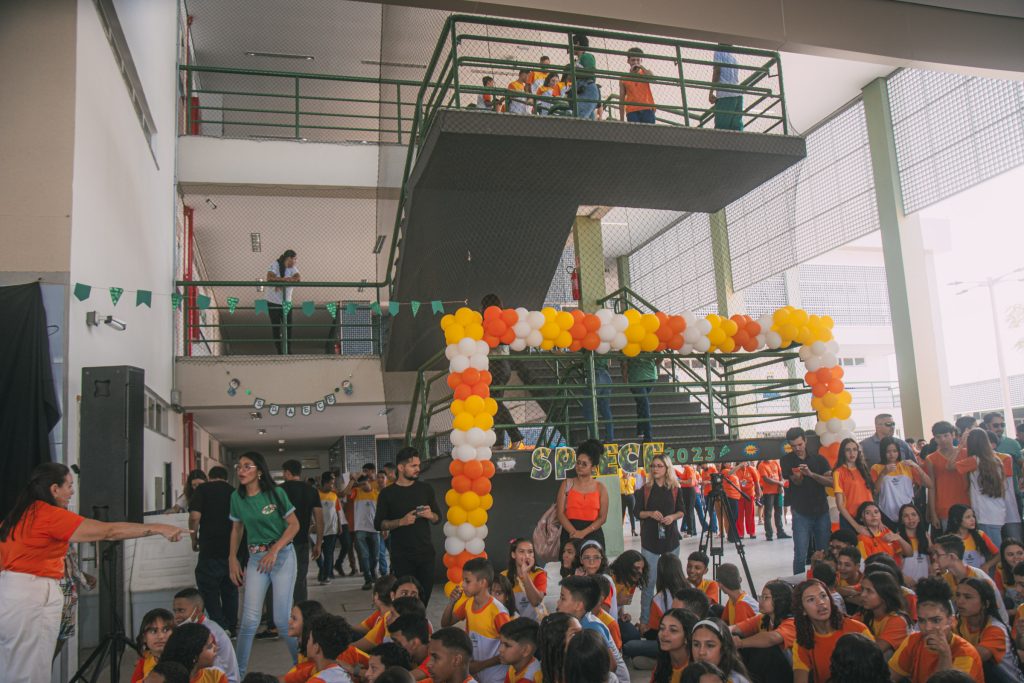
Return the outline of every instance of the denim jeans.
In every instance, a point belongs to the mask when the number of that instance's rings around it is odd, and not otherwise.
[[[784,533],[782,522],[782,510],[780,493],[764,494],[762,497],[764,509],[764,525],[767,539],[773,539],[772,523],[774,518],[775,526],[775,532],[780,535]]]
[[[390,539],[382,539],[378,534],[378,558],[379,572],[378,576],[383,576],[389,574],[389,565],[388,561],[389,557],[390,543]]]
[[[706,509],[705,502],[705,498],[698,488],[695,503],[697,514],[697,518],[701,526],[702,532],[707,528],[708,524],[707,514],[710,513],[710,529],[713,534],[718,532],[717,518],[713,511]]]
[[[626,120],[630,122],[647,123],[652,124],[656,123],[656,113],[654,109],[643,109],[639,110],[633,111],[626,113]]]
[[[265,595],[270,585],[274,586],[274,600],[273,611],[275,615],[288,615],[291,611],[296,572],[296,558],[294,547],[290,544],[279,552],[277,559],[270,573],[261,573],[258,568],[259,562],[266,554],[265,552],[251,554],[245,569],[243,596],[242,618],[236,648],[240,674],[244,677],[246,671],[254,637],[259,624]],[[297,639],[285,635],[282,627],[282,636],[294,663],[297,655]],[[287,624],[287,616],[282,618]]]
[[[374,571],[379,555],[379,547],[380,537],[378,533],[366,531],[355,531],[355,539],[359,554],[360,566],[365,582],[369,583],[376,580],[377,575]]]
[[[651,417],[649,396],[653,388],[653,381],[650,386],[631,387],[630,391],[633,395],[636,406],[637,422],[636,432],[638,436],[642,436],[648,442],[653,440],[650,418]]]
[[[648,577],[647,584],[643,587],[641,597],[641,611],[639,623],[637,625],[641,635],[645,633],[650,612],[650,607],[655,591],[657,576],[657,566],[661,555],[649,551],[641,547],[641,554],[646,559],[648,567]]]
[[[578,84],[577,91],[577,106],[578,118],[585,119],[594,119],[596,110],[601,96],[599,86],[593,81],[582,81]]]
[[[323,537],[321,556],[317,559],[318,569],[318,581],[323,581],[333,578],[334,572],[334,550],[338,536],[334,534],[328,534]]]
[[[595,374],[597,401],[597,405],[600,421],[604,423],[605,429],[605,440],[609,442],[614,440],[614,429],[610,398],[612,378],[607,369],[596,369]],[[584,420],[589,423],[593,418],[592,402],[587,395],[581,400],[581,404]]]
[[[792,531],[794,551],[793,562],[793,574],[801,574],[805,572],[809,546],[813,539],[814,550],[827,549],[831,530],[831,522],[827,511],[817,516],[806,516],[792,509]]]

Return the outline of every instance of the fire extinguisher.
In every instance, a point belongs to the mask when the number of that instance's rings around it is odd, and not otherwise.
[[[569,271],[571,287],[571,297],[577,301],[581,300],[581,294],[579,274],[577,268],[571,268]]]

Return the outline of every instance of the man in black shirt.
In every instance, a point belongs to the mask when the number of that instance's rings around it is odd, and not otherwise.
[[[792,531],[794,547],[793,566],[794,575],[804,573],[810,544],[813,540],[813,549],[826,549],[829,539],[831,525],[825,488],[833,485],[831,468],[827,460],[818,454],[808,454],[803,430],[797,426],[787,431],[786,438],[793,451],[782,456],[781,465],[783,477],[791,483],[785,495],[792,511]]]
[[[299,530],[293,542],[297,560],[296,580],[293,600],[295,604],[308,599],[307,578],[309,560],[318,558],[322,550],[323,526],[323,512],[319,495],[315,488],[301,479],[302,467],[299,461],[292,459],[282,463],[284,482],[281,486],[294,506],[299,525]],[[312,552],[310,548],[310,527],[312,519],[316,538]]]
[[[391,546],[392,573],[397,576],[412,575],[418,579],[423,588],[421,599],[425,606],[428,602],[434,583],[435,550],[431,541],[430,525],[440,522],[440,512],[433,489],[430,485],[419,481],[420,459],[417,451],[411,447],[405,447],[398,452],[396,459],[398,477],[394,484],[383,489],[379,495],[374,523],[376,530],[390,532]]]
[[[230,578],[228,568],[229,543],[232,523],[229,518],[230,498],[235,489],[227,482],[228,472],[224,467],[216,466],[209,470],[209,480],[195,489],[189,504],[189,527],[192,532],[192,548],[199,553],[195,571],[196,585],[203,598],[209,617],[227,631],[234,633],[237,627],[238,603],[238,588]]]

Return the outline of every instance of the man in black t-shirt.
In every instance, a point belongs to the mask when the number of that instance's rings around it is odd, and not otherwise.
[[[825,458],[817,454],[807,454],[804,431],[797,426],[787,431],[786,438],[792,450],[784,455],[781,461],[783,478],[791,483],[785,494],[792,511],[792,532],[794,548],[793,565],[793,574],[804,574],[809,546],[813,540],[813,549],[826,549],[829,540],[831,524],[825,488],[833,485],[831,467]]]
[[[376,530],[390,532],[391,546],[392,573],[397,576],[410,575],[415,576],[423,587],[422,602],[427,605],[434,583],[434,570],[435,552],[431,539],[430,525],[440,522],[440,514],[433,488],[428,484],[418,481],[420,466],[419,454],[413,447],[405,447],[398,452],[396,459],[398,477],[394,484],[383,489],[379,494],[374,522]]]
[[[228,472],[224,467],[216,466],[209,470],[209,480],[195,489],[189,504],[189,527],[192,532],[192,548],[199,553],[195,571],[196,585],[203,598],[209,618],[231,633],[236,632],[238,609],[238,588],[230,578],[228,568],[228,556],[232,523],[229,518],[230,498],[235,489],[227,482]]]
[[[282,464],[284,480],[282,487],[295,507],[295,511],[299,524],[299,530],[293,542],[297,560],[296,580],[293,600],[295,604],[308,599],[307,584],[308,567],[310,559],[316,559],[321,553],[323,533],[323,512],[319,495],[315,488],[306,483],[301,477],[302,469],[301,463],[296,460],[288,460]],[[311,520],[316,536],[314,547],[310,550],[310,530]]]

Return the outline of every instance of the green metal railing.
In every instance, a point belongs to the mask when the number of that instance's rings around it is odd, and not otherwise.
[[[182,295],[181,299],[178,355],[259,355],[270,354],[293,355],[380,355],[384,335],[383,318],[370,308],[374,298],[369,297],[358,300],[342,297],[354,295],[362,284],[346,282],[290,282],[287,286],[295,288],[289,322],[283,323],[284,311],[269,304],[265,311],[256,307],[257,300],[265,300],[261,290],[269,286],[265,281],[183,280],[176,283]],[[209,297],[208,305],[199,306],[200,295]],[[232,295],[239,302],[232,307],[227,300]],[[335,316],[327,308],[327,303],[335,306]],[[306,303],[309,313],[302,307]]]

